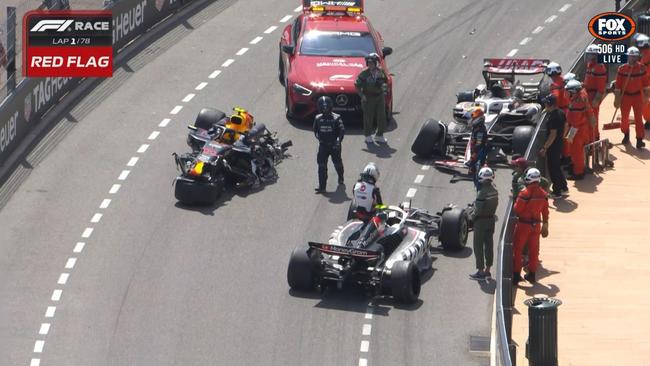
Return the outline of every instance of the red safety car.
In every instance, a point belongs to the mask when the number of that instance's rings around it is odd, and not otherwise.
[[[363,0],[329,1],[303,0],[303,12],[290,24],[284,29],[280,43],[279,68],[279,80],[285,87],[285,107],[287,118],[298,119],[308,119],[317,113],[316,101],[320,96],[329,95],[334,102],[334,111],[338,113],[347,112],[361,112],[360,97],[357,93],[354,83],[359,73],[366,67],[365,56],[373,52],[381,56],[380,66],[388,77],[389,90],[386,98],[387,112],[392,114],[392,77],[389,72],[384,58],[392,53],[392,49],[384,46],[382,37],[363,14]]]

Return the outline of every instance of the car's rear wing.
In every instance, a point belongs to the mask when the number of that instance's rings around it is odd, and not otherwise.
[[[354,15],[364,13],[364,0],[303,0],[303,12],[322,13],[338,13],[344,15]]]
[[[491,74],[528,75],[539,74],[544,72],[546,67],[550,61],[547,59],[511,59],[513,58],[499,59],[484,59],[484,71]]]
[[[362,249],[321,243],[312,242],[308,242],[310,248],[318,249],[320,251],[332,255],[344,256],[349,257],[366,260],[370,260],[378,258],[381,256],[381,252],[366,249]]]

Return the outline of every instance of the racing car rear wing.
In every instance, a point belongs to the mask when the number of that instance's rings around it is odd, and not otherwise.
[[[349,257],[366,260],[370,260],[378,258],[382,255],[380,252],[371,250],[348,247],[312,242],[308,242],[310,248],[318,249],[322,252],[332,255],[344,256]]]
[[[550,61],[547,59],[515,59],[507,58],[505,59],[484,59],[484,72],[495,74],[522,74],[529,75],[543,73],[546,67]]]
[[[361,14],[364,10],[364,0],[303,0],[303,12],[322,13],[331,13],[354,14]]]

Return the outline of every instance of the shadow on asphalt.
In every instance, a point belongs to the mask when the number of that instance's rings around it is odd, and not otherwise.
[[[441,248],[443,247],[435,247],[433,253],[435,255],[442,255],[446,257],[457,258],[462,259],[470,257],[472,255],[473,251],[471,248],[466,246],[462,250],[454,252],[452,251],[447,251],[443,249]]]
[[[575,187],[578,191],[588,193],[594,193],[598,191],[598,185],[604,180],[602,176],[588,175],[583,180],[575,181],[574,184]]]
[[[226,190],[216,202],[212,204],[206,204],[202,205],[198,204],[196,205],[192,205],[184,204],[178,201],[176,202],[174,206],[180,209],[202,213],[203,215],[212,216],[214,215],[214,211],[221,207],[226,205],[235,195],[235,192],[228,190]]]
[[[556,211],[560,212],[567,213],[571,212],[578,208],[579,204],[569,199],[555,199],[554,198],[553,203],[555,206]]]
[[[351,199],[347,194],[346,190],[346,186],[347,185],[343,184],[342,185],[338,185],[336,191],[332,192],[328,192],[322,193],[323,196],[327,198],[330,203],[336,204],[340,204],[349,201],[351,201]]]
[[[361,116],[347,115],[343,114],[342,117],[345,127],[345,131],[346,135],[360,136],[363,135],[363,121]],[[287,119],[290,124],[295,128],[300,130],[313,132],[313,117],[304,120],[294,119]],[[387,121],[386,132],[390,132],[396,130],[398,127],[397,121],[394,116],[400,114],[398,112],[393,112],[393,116],[389,117]]]
[[[362,148],[362,151],[374,154],[381,159],[388,159],[392,157],[392,156],[397,150],[393,148],[388,144],[383,144],[379,145],[374,143],[366,143],[364,148]]]
[[[640,161],[646,160],[650,160],[650,152],[647,148],[639,149],[636,148],[632,145],[627,144],[625,145],[617,144],[616,147],[622,152]],[[644,139],[649,142],[648,138]],[[634,144],[636,140],[633,140]]]

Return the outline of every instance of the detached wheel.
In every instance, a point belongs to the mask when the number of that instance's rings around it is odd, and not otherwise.
[[[416,265],[410,261],[399,261],[394,263],[391,272],[390,281],[391,279],[391,291],[394,298],[397,302],[409,304],[415,303],[418,299],[421,287],[421,279]]]
[[[444,249],[451,251],[460,251],[465,247],[468,235],[468,219],[464,210],[459,208],[453,208],[453,209],[445,211],[442,214],[440,225],[440,230],[439,239]]]
[[[304,291],[312,291],[315,287],[315,273],[311,258],[309,256],[308,251],[309,247],[304,245],[298,245],[293,251],[291,255],[287,272],[287,280],[290,287],[295,290]]]
[[[531,140],[533,136],[535,130],[533,126],[517,126],[514,130],[512,136],[512,154],[518,154],[522,156],[525,156],[526,151]]]
[[[427,158],[433,156],[441,138],[443,133],[443,131],[437,120],[430,119],[425,121],[411,147],[412,152],[419,157],[423,157]],[[441,147],[437,148],[441,150]]]
[[[224,112],[214,108],[203,108],[199,113],[196,118],[194,125],[199,128],[207,130],[220,121],[226,117],[226,115]]]
[[[177,177],[175,184],[175,198],[180,202],[184,204],[190,204],[209,205],[214,204],[221,195],[224,189],[223,182],[207,183],[202,183],[190,180],[182,177]]]

